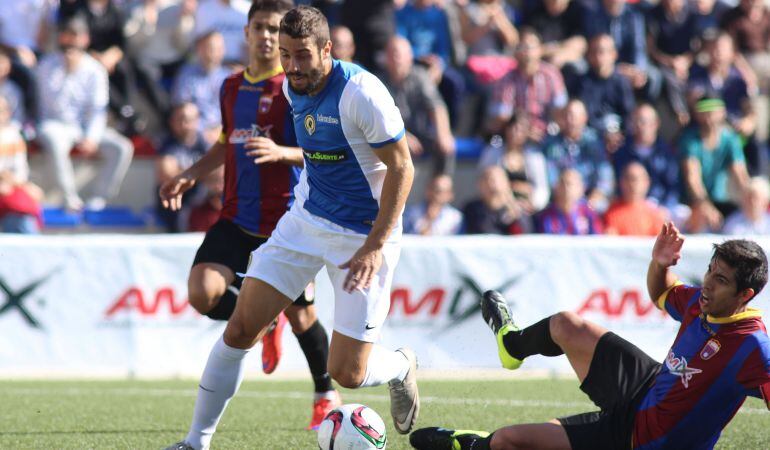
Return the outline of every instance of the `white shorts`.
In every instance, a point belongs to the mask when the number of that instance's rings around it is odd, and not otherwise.
[[[342,287],[348,271],[337,267],[348,261],[363,244],[367,236],[354,233],[325,219],[312,215],[296,204],[279,221],[270,238],[251,254],[251,260],[245,276],[259,279],[269,284],[290,299],[297,298],[325,265],[334,289],[335,304],[334,313],[334,330],[348,337],[367,342],[376,342],[379,338],[382,327],[390,308],[390,291],[394,270],[400,255],[400,243],[386,243],[382,249],[383,261],[369,289],[346,292]]]

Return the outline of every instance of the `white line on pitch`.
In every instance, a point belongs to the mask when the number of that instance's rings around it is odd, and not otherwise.
[[[188,389],[132,388],[100,388],[90,389],[69,387],[60,389],[45,388],[41,389],[23,388],[0,388],[0,395],[6,394],[25,395],[72,395],[76,396],[93,395],[152,396],[158,397],[169,396],[193,397],[197,395],[197,391]],[[421,403],[426,404],[499,406],[524,407],[544,407],[597,409],[592,403],[584,401],[563,402],[559,401],[502,399],[464,398],[451,398],[432,396],[421,396]],[[262,398],[275,399],[308,400],[312,397],[310,393],[302,391],[287,391],[269,392],[246,390],[240,390],[235,396],[242,398]],[[373,394],[356,394],[352,398],[357,401],[389,402],[389,396]],[[739,414],[766,414],[767,410],[759,408],[744,407],[739,410]]]

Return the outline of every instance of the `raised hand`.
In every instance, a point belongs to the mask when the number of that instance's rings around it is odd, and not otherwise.
[[[684,237],[672,222],[668,222],[663,225],[661,230],[657,237],[653,248],[652,255],[653,261],[662,267],[670,267],[676,265],[681,256],[681,251],[684,241]]]

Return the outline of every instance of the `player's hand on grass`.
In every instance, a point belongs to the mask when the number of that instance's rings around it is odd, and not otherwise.
[[[359,289],[368,289],[375,275],[380,269],[382,262],[382,253],[380,248],[371,248],[364,245],[352,256],[350,260],[340,265],[339,269],[348,269],[348,273],[343,284],[343,289],[349,293]]]
[[[681,251],[684,241],[684,237],[672,222],[668,222],[663,225],[654,245],[652,256],[653,261],[663,267],[668,267],[676,265],[681,256]]]
[[[283,161],[286,157],[286,152],[284,147],[278,145],[271,139],[264,137],[253,137],[248,139],[244,146],[247,150],[246,155],[254,158],[254,164],[270,163]]]
[[[195,184],[196,180],[185,175],[180,174],[166,182],[160,187],[159,194],[163,207],[175,211],[180,210],[182,205],[182,194],[192,188]]]

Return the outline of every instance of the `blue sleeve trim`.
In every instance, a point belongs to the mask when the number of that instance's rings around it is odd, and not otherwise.
[[[386,145],[396,142],[402,138],[405,134],[405,129],[402,129],[395,137],[379,143],[369,143],[370,146],[374,148],[380,148]]]

